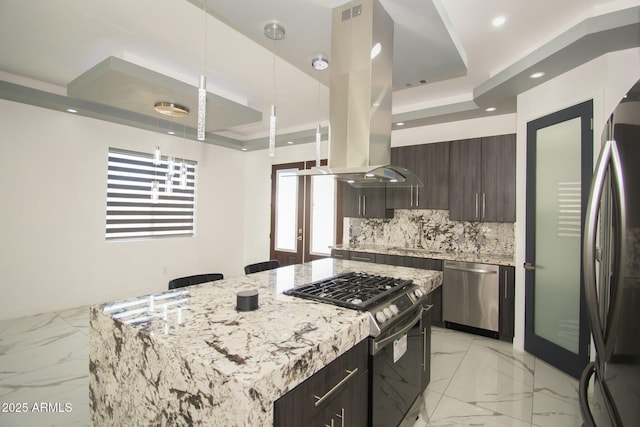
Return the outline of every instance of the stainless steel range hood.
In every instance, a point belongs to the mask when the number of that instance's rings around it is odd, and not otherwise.
[[[390,165],[390,141],[391,131],[393,40],[394,23],[378,0],[356,0],[334,9],[332,13],[332,48],[331,52],[329,150],[328,166],[314,168],[299,175],[332,175],[357,187],[400,186],[423,186],[416,175],[404,168]]]

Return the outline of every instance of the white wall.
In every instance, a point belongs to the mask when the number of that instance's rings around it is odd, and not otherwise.
[[[0,100],[0,119],[2,134],[0,141],[0,198],[2,205],[2,219],[0,223],[0,264],[2,291],[0,302],[0,319],[16,317],[164,290],[170,279],[184,275],[207,272],[221,272],[227,276],[242,275],[244,235],[244,153],[184,139],[8,101]],[[110,242],[105,241],[107,154],[109,147],[150,152],[159,142],[164,152],[198,161],[196,237]]]
[[[538,86],[518,96],[517,107],[517,151],[516,256],[515,262],[516,268],[516,328],[514,340],[514,348],[524,350],[524,269],[518,267],[523,265],[525,259],[526,191],[526,127],[528,122],[593,98],[594,112],[594,163],[600,145],[600,141],[605,122],[622,97],[640,77],[640,49],[636,48],[623,51],[615,52],[602,56]]]

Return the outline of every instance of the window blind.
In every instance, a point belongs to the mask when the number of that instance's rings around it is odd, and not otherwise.
[[[190,236],[194,234],[195,222],[195,191],[197,166],[196,162],[182,159],[174,159],[163,156],[158,164],[154,163],[153,155],[119,150],[110,148],[108,155],[107,199],[106,218],[106,240],[176,236]],[[153,198],[154,186],[157,190],[157,198]]]

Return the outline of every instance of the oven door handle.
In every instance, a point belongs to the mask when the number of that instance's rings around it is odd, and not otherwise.
[[[379,341],[373,340],[372,347],[372,354],[375,355],[381,349],[389,343],[394,341],[412,329],[416,323],[421,320],[423,309],[421,309],[411,320],[408,324],[401,329],[390,336]]]

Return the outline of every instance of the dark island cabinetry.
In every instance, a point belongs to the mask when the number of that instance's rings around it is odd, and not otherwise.
[[[364,340],[277,400],[274,405],[274,427],[327,426],[348,426],[363,427],[367,426],[368,408],[368,351],[367,340]]]

